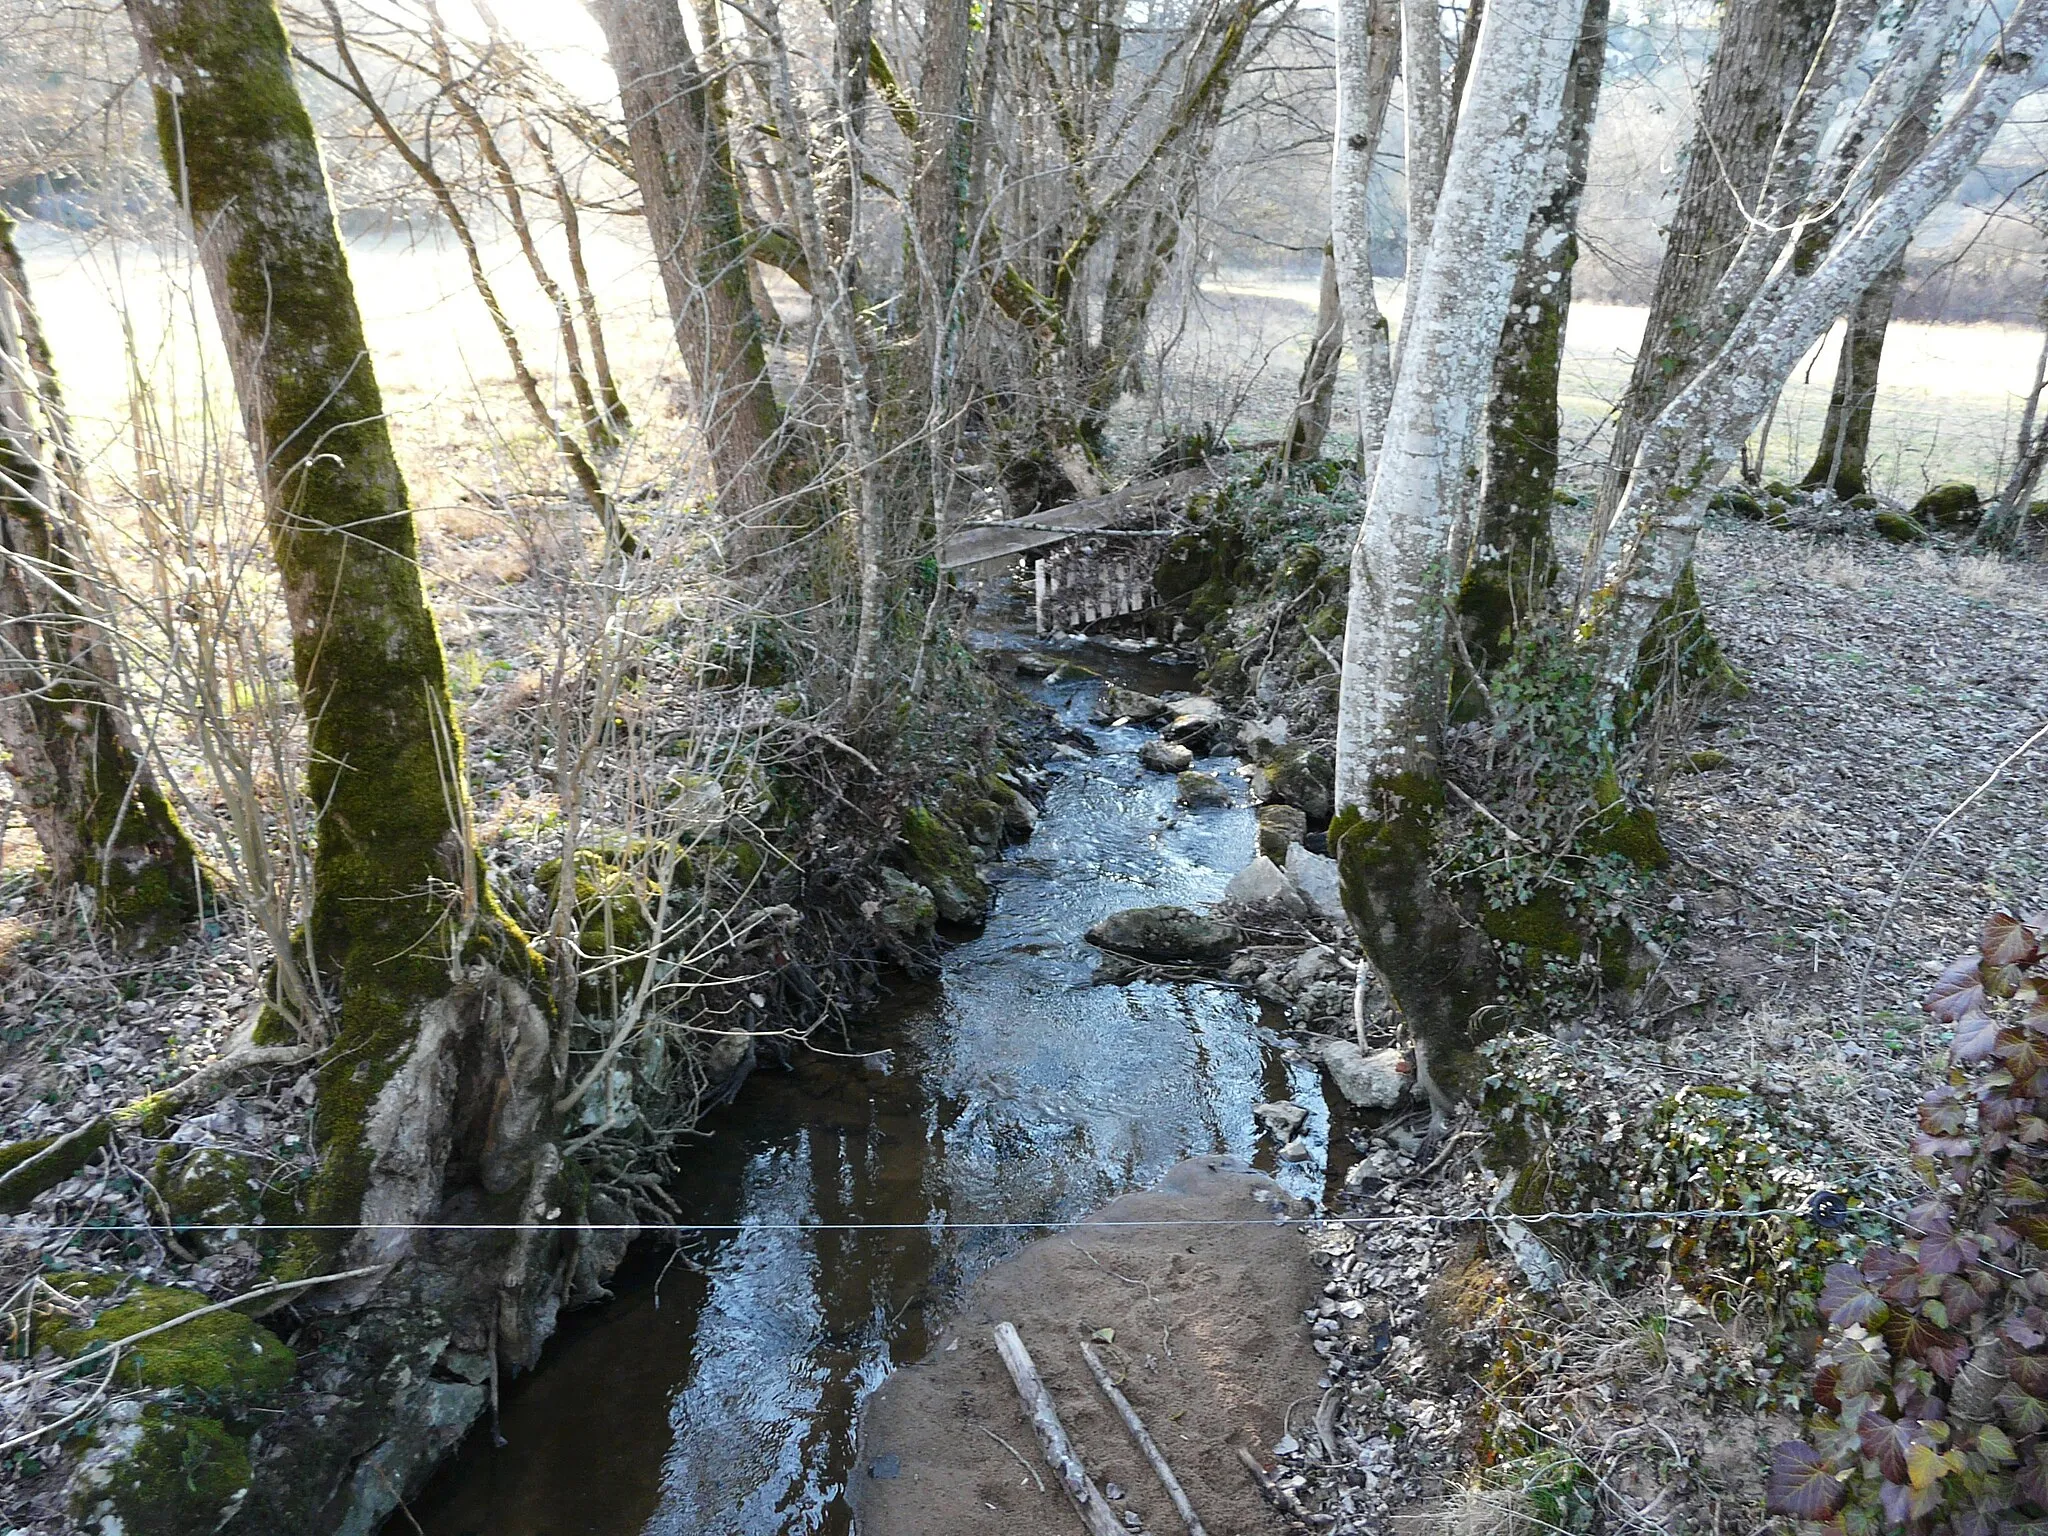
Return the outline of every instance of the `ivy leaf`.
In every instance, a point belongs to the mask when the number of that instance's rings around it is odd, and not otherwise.
[[[1940,1326],[1914,1314],[1895,1310],[1885,1325],[1886,1336],[1894,1351],[1924,1363],[1934,1374],[1944,1380],[1952,1379],[1970,1352],[1969,1342],[1962,1334]]]
[[[1976,1433],[1976,1450],[1996,1465],[2010,1464],[2018,1459],[2010,1437],[1996,1425],[1983,1425]]]
[[[1887,1520],[1894,1526],[1904,1526],[1911,1517],[1912,1489],[1906,1483],[1887,1481],[1880,1486],[1880,1501]]]
[[[1906,1456],[1907,1479],[1915,1489],[1924,1491],[1930,1489],[1950,1470],[1945,1457],[1930,1444],[1917,1441],[1908,1448]]]
[[[2003,1422],[2013,1430],[2023,1435],[2035,1435],[2048,1428],[2048,1401],[2021,1390],[2016,1383],[2009,1382],[1996,1398]]]
[[[1773,1450],[1767,1490],[1767,1511],[1805,1521],[1823,1521],[1834,1517],[1846,1500],[1846,1488],[1818,1452],[1803,1442],[1789,1441],[1778,1444]]]
[[[1966,1065],[1975,1065],[1989,1058],[1994,1052],[2000,1040],[2001,1030],[1997,1021],[1982,1011],[1967,1012],[1956,1022],[1952,1050],[1956,1060]]]
[[[2007,1373],[2012,1383],[2021,1390],[2036,1396],[2048,1396],[2048,1356],[2033,1354],[2009,1354],[2006,1361]]]
[[[1894,1420],[1879,1412],[1873,1411],[1863,1414],[1857,1425],[1858,1443],[1864,1455],[1876,1463],[1881,1475],[1889,1482],[1900,1483],[1908,1480],[1908,1455],[1915,1445],[1932,1446],[1920,1421],[1910,1419]]]
[[[1918,1242],[1916,1254],[1923,1272],[1929,1275],[1951,1276],[1958,1273],[1966,1263],[1973,1263],[1979,1254],[1979,1245],[1968,1237],[1956,1237],[1945,1233],[1937,1236],[1928,1236]]]
[[[2039,959],[2041,952],[2038,934],[2017,916],[2006,911],[1994,911],[1985,921],[1980,941],[1980,953],[1985,963],[1994,966],[2027,966]]]
[[[1858,1325],[1873,1326],[1882,1322],[1890,1309],[1872,1289],[1855,1267],[1845,1263],[1836,1263],[1828,1267],[1818,1306],[1831,1323],[1842,1328]]]
[[[1981,1311],[1985,1304],[1983,1296],[1971,1282],[1960,1275],[1946,1277],[1942,1282],[1940,1296],[1949,1324],[1962,1324]]]
[[[1959,957],[1942,972],[1923,999],[1922,1008],[1938,1020],[1953,1024],[1969,1014],[1984,1011],[1986,996],[1982,980],[1980,957],[1974,953]]]

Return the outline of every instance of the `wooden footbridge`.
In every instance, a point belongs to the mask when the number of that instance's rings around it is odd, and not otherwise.
[[[1182,526],[1181,510],[1187,495],[1214,479],[1208,468],[1200,468],[1132,484],[1115,492],[999,522],[968,525],[952,532],[942,546],[939,564],[944,571],[993,566],[1032,557],[1038,633],[1042,634],[1145,611],[1154,606],[1153,575],[1167,542]]]

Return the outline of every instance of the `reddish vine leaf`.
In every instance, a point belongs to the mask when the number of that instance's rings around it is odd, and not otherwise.
[[[1980,942],[1980,952],[1985,964],[2002,967],[2022,967],[2030,965],[2040,958],[2041,951],[2037,933],[2012,913],[1997,910],[1986,919]]]
[[[2009,1429],[2022,1435],[2035,1435],[2048,1428],[2048,1399],[2034,1396],[2020,1389],[2016,1383],[2008,1382],[1996,1398],[2003,1422]]]
[[[2000,1024],[1987,1013],[1977,1011],[1966,1013],[1955,1023],[1953,1049],[1956,1059],[1967,1065],[1976,1065],[1991,1057],[1999,1044],[2001,1036]]]
[[[1938,1020],[1953,1024],[1969,1013],[1984,1011],[1986,998],[1982,981],[1980,956],[1971,954],[1960,957],[1941,973],[1923,1000],[1923,1008]]]
[[[2016,1354],[2007,1356],[2006,1367],[2011,1383],[2021,1390],[2039,1397],[2048,1397],[2048,1356],[2033,1354]]]
[[[1892,1482],[1906,1482],[1908,1477],[1908,1456],[1913,1446],[1932,1443],[1922,1423],[1912,1419],[1896,1420],[1873,1410],[1862,1415],[1857,1424],[1858,1442],[1863,1454],[1875,1462],[1884,1478]]]
[[[1870,1286],[1860,1271],[1845,1262],[1828,1266],[1819,1302],[1820,1311],[1836,1326],[1875,1325],[1888,1316],[1889,1308]]]
[[[1773,1451],[1767,1490],[1767,1511],[1805,1521],[1825,1521],[1838,1513],[1846,1499],[1846,1488],[1818,1452],[1801,1441],[1780,1442]]]

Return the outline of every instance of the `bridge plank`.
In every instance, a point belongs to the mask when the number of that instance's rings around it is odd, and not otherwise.
[[[957,530],[946,539],[939,560],[940,568],[949,570],[1017,556],[1060,543],[1081,534],[1117,528],[1135,507],[1174,499],[1213,479],[1209,469],[1197,468],[1171,475],[1137,482],[1101,497],[1075,502],[1007,521],[974,525]]]

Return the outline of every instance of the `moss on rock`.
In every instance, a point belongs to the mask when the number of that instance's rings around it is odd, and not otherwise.
[[[1896,544],[1912,544],[1926,541],[1929,536],[1927,529],[1910,514],[1887,510],[1878,512],[1872,519],[1872,530],[1880,537]]]
[[[136,1422],[103,1427],[71,1495],[71,1511],[80,1528],[129,1536],[199,1536],[219,1529],[241,1504],[253,1476],[247,1443],[217,1420],[152,1406]]]
[[[1983,502],[1976,486],[1967,482],[1956,481],[1940,484],[1930,489],[1911,508],[1912,517],[1919,525],[1948,531],[1956,531],[1974,526],[1981,517]]]
[[[59,1136],[32,1139],[0,1147],[0,1210],[11,1213],[26,1209],[35,1196],[79,1172],[92,1157],[107,1145],[112,1123],[103,1116],[85,1126]]]
[[[1661,834],[1655,812],[1645,807],[1628,805],[1615,772],[1610,767],[1595,784],[1594,799],[1598,812],[1584,835],[1585,846],[1592,853],[1619,856],[1638,869],[1663,870],[1672,860]]]
[[[901,827],[903,857],[909,874],[932,893],[940,918],[948,923],[969,924],[984,920],[992,894],[975,865],[971,846],[958,830],[925,806],[912,806],[904,812]]]
[[[267,1329],[235,1311],[218,1311],[141,1340],[122,1350],[118,1376],[134,1386],[190,1392],[209,1399],[244,1398],[277,1390],[290,1380],[297,1366],[294,1352]],[[205,1295],[187,1290],[144,1285],[85,1325],[51,1327],[38,1339],[67,1360],[157,1327],[210,1305]],[[52,1280],[60,1290],[68,1289],[59,1277]]]

